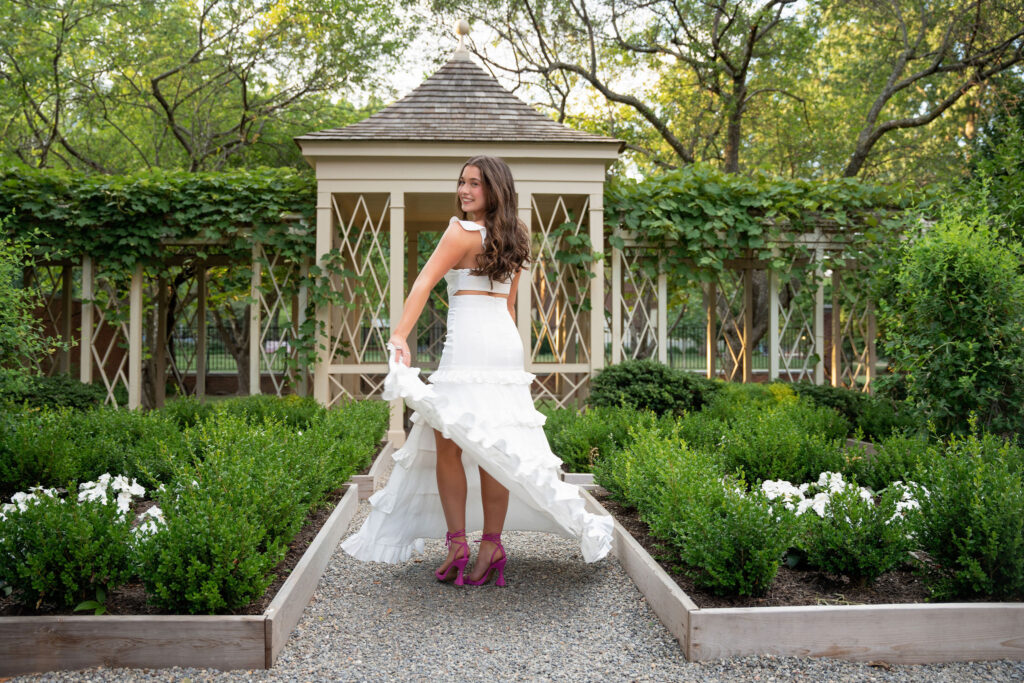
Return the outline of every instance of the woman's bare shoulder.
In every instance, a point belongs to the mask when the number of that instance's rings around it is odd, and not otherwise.
[[[483,229],[485,227],[470,220],[463,220],[454,216],[450,219],[449,226],[450,228],[455,223],[465,230],[477,232]]]

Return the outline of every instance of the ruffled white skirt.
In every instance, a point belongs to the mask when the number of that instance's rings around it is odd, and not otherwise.
[[[605,557],[611,548],[613,519],[586,512],[578,488],[559,479],[561,461],[551,450],[542,427],[546,417],[535,409],[529,388],[535,376],[524,371],[522,342],[503,298],[478,295],[452,295],[444,347],[438,370],[429,376],[431,384],[423,383],[419,370],[394,361],[394,353],[389,353],[389,373],[385,380],[383,399],[403,398],[414,410],[411,429],[405,444],[392,455],[396,464],[385,487],[370,498],[372,508],[362,527],[340,545],[346,552],[363,561],[402,562],[423,551],[425,538],[444,538],[447,529],[436,482],[435,429],[461,447],[468,488],[466,519],[468,531],[483,528],[479,466],[511,491],[504,529],[552,532],[579,541],[584,561],[593,562]]]

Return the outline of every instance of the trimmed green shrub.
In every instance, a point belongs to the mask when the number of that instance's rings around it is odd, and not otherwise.
[[[1024,257],[1024,246],[998,237],[997,218],[988,214],[987,202],[982,201],[970,206],[949,201],[940,220],[917,240],[903,247],[894,273],[879,272],[879,320],[891,369],[914,407],[942,434],[965,433],[970,413],[976,413],[981,427],[1004,435],[1024,430],[1024,333],[1024,275],[1020,265]],[[880,386],[893,381],[881,375]]]
[[[60,608],[74,606],[86,599],[94,599],[100,590],[104,593],[128,581],[134,573],[130,553],[132,537],[132,514],[120,512],[113,500],[90,500],[78,502],[73,494],[64,499],[56,489],[36,490],[15,495],[15,503],[4,505],[4,518],[0,523],[0,576],[13,588],[13,592],[23,603],[37,607],[44,602]],[[67,489],[74,491],[76,487],[72,483]]]
[[[139,570],[152,602],[165,609],[190,613],[214,613],[238,609],[263,593],[273,578],[270,572],[282,558],[309,511],[359,469],[368,464],[386,430],[389,412],[386,402],[362,400],[311,416],[302,429],[294,429],[276,417],[254,422],[251,415],[226,406],[216,405],[209,417],[185,431],[191,453],[157,497],[165,522],[138,547]]]
[[[85,384],[68,375],[60,374],[49,377],[33,375],[24,376],[5,370],[0,370],[0,402],[16,405],[26,405],[33,408],[52,407],[65,407],[82,410],[100,406],[106,400],[106,390],[99,384]]]
[[[729,428],[729,423],[717,418],[708,410],[698,412],[688,413],[677,419],[679,435],[691,448],[701,450],[717,450],[722,443],[723,436]]]
[[[937,457],[939,447],[928,439],[925,435],[913,433],[909,434],[896,433],[875,444],[877,453],[869,455],[855,449],[849,450],[846,472],[863,485],[875,491],[884,489],[894,482],[912,480],[918,470]]]
[[[795,538],[795,517],[787,511],[776,512],[760,493],[744,493],[745,484],[722,477],[721,461],[714,454],[691,449],[680,438],[678,424],[667,435],[655,429],[634,430],[633,442],[624,449],[598,461],[595,471],[595,479],[616,497],[637,510],[655,537],[663,541],[674,559],[682,564],[682,570],[699,585],[719,593],[754,595],[765,592],[778,571],[781,558]]]
[[[903,488],[892,487],[881,493],[877,502],[872,499],[871,494],[854,483],[831,491],[822,516],[812,513],[805,513],[800,517],[804,527],[800,544],[806,552],[809,565],[829,573],[846,576],[854,583],[860,585],[872,583],[884,573],[897,567],[909,558],[908,554],[913,545],[909,537],[910,524],[905,513],[900,515],[897,506],[903,499]]]
[[[185,439],[176,424],[159,413],[107,408],[80,411],[61,408],[6,415],[0,421],[0,489],[12,492],[36,485],[55,486],[70,480],[91,480],[106,472],[119,472],[131,478],[136,478],[148,488],[168,479],[173,468],[172,461],[186,451]]]
[[[192,430],[193,464],[181,468],[166,488],[156,496],[166,522],[139,546],[140,573],[151,602],[165,609],[187,613],[215,613],[242,607],[264,592],[272,579],[270,570],[285,556],[287,540],[297,531],[312,500],[306,481],[321,478],[315,461],[308,463],[290,438],[295,433],[280,422],[268,421],[253,426],[240,417],[220,410]]]
[[[643,410],[650,410],[659,415],[668,413],[681,414],[685,411],[699,410],[707,403],[717,390],[719,384],[685,371],[674,369],[653,360],[628,360],[601,370],[591,381],[591,392],[587,399],[587,405],[609,407],[628,406]]]
[[[629,432],[631,426],[639,428],[652,428],[660,420],[653,412],[620,407],[599,407],[586,407],[582,412],[568,411],[574,418],[570,420],[560,419],[550,428],[545,424],[546,432],[553,451],[564,461],[568,472],[590,472],[598,459],[605,457],[627,445],[631,439]]]
[[[854,428],[858,428],[868,439],[875,440],[883,438],[898,430],[902,431],[921,427],[918,420],[906,406],[889,398],[829,385],[817,385],[804,381],[790,385],[798,395],[811,401],[817,405],[833,408],[843,415]]]
[[[612,497],[630,507],[636,508],[642,512],[657,506],[661,490],[661,482],[664,477],[658,472],[673,467],[679,467],[680,454],[687,447],[678,437],[678,425],[673,425],[669,433],[665,434],[650,424],[628,428],[628,445],[598,460],[593,469],[596,483],[607,489]]]
[[[730,382],[723,384],[704,410],[712,418],[728,422],[751,413],[774,408],[782,404],[790,404],[796,402],[796,394],[788,383],[751,383],[745,384]]]
[[[846,461],[842,438],[847,430],[847,422],[836,411],[795,400],[779,404],[775,407],[737,413],[722,436],[719,450],[724,465],[728,471],[741,471],[746,481],[754,484],[767,479],[783,479],[793,482],[801,482],[815,479],[821,471],[840,471]]]
[[[694,482],[688,494],[696,502],[687,514],[679,516],[670,542],[687,568],[686,572],[697,584],[719,594],[748,595],[764,595],[775,578],[785,552],[794,543],[796,523],[792,513],[775,510],[759,492],[745,493],[743,482],[726,486],[720,481],[705,479]],[[686,487],[680,482],[671,482],[669,488]]]
[[[204,402],[195,397],[188,396],[168,400],[159,412],[175,422],[181,428],[192,427],[209,417],[213,410],[213,403]]]
[[[291,395],[280,397],[269,395],[256,395],[228,399],[217,404],[217,408],[229,414],[241,416],[251,423],[255,424],[269,418],[281,421],[293,428],[303,428],[322,416],[327,411],[314,398]]]
[[[1018,599],[1024,597],[1024,478],[1019,466],[1020,450],[1012,444],[972,432],[963,437],[953,436],[945,447],[944,457],[936,458],[918,471],[916,481],[925,488],[916,496],[921,506],[917,535],[920,545],[931,560],[923,566],[924,575],[933,597],[940,599],[991,597],[1003,599]]]

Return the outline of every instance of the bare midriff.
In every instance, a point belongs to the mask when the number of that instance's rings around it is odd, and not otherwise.
[[[461,290],[456,292],[455,291],[455,295],[465,295],[469,294],[478,295],[484,295],[501,298],[508,298],[508,294],[490,292],[486,291],[470,290]]]

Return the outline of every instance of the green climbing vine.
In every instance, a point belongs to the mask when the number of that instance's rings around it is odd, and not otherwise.
[[[692,280],[712,280],[729,259],[758,259],[774,270],[788,269],[811,256],[810,248],[799,239],[819,226],[845,239],[845,248],[827,254],[826,268],[850,259],[869,261],[879,248],[916,218],[913,210],[929,200],[924,192],[909,187],[883,187],[847,177],[830,181],[796,180],[729,174],[705,165],[694,165],[640,181],[620,180],[611,182],[605,194],[606,241],[615,248],[624,248],[624,241],[613,231],[621,226],[651,246],[650,253],[659,256],[667,273]],[[656,271],[656,263],[646,265]]]

